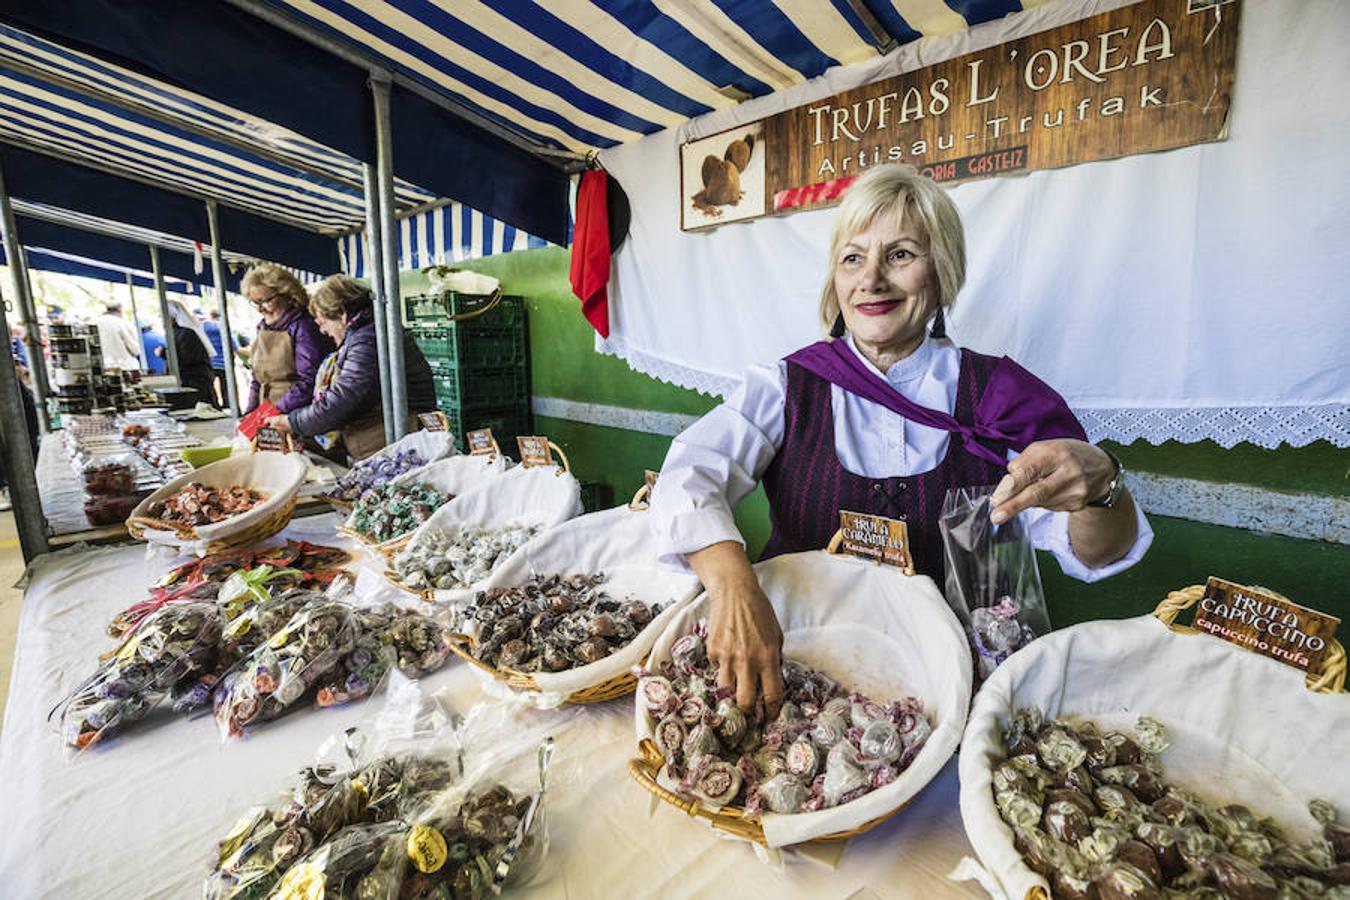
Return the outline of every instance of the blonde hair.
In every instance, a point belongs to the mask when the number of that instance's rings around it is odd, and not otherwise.
[[[946,192],[928,177],[920,175],[911,165],[885,164],[870,169],[849,187],[835,217],[830,244],[830,265],[820,299],[819,316],[828,332],[840,311],[834,280],[838,256],[845,243],[883,215],[894,214],[898,220],[918,229],[932,259],[938,282],[938,303],[949,310],[964,283],[966,264],[964,231],[958,211]]]
[[[246,297],[254,287],[264,287],[283,302],[287,308],[307,309],[309,298],[304,287],[296,276],[284,267],[274,263],[261,263],[250,268],[246,273],[241,284],[241,291]]]
[[[369,286],[354,278],[339,273],[326,278],[316,286],[309,302],[309,311],[313,316],[328,319],[347,319],[372,306],[372,296]]]

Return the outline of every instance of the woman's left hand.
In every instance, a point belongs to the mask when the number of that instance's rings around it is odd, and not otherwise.
[[[281,414],[270,417],[267,421],[267,426],[272,428],[282,433],[289,434],[292,432],[288,417],[286,414]]]
[[[990,519],[996,525],[1002,524],[1026,509],[1036,507],[1057,511],[1074,512],[1083,509],[1088,502],[1105,496],[1115,475],[1115,464],[1106,452],[1086,442],[1072,439],[1054,439],[1034,442],[1007,465],[1007,473],[997,486],[991,498],[994,507]]]

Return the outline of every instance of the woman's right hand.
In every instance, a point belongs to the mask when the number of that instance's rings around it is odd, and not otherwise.
[[[708,644],[709,659],[718,667],[718,686],[734,689],[737,705],[748,712],[762,696],[768,716],[778,715],[784,692],[781,667],[782,632],[771,604],[758,583],[742,545],[726,540],[690,554],[686,558],[710,595],[711,607]]]

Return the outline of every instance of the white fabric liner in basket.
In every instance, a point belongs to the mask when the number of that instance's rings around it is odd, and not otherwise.
[[[511,526],[538,525],[542,532],[581,514],[580,485],[576,478],[556,467],[530,467],[516,466],[460,495],[439,509],[414,532],[407,546],[412,547],[423,533],[435,530],[456,534],[466,528],[499,529]],[[436,591],[436,602],[453,603],[462,601],[466,589]]]
[[[784,655],[823,671],[849,690],[857,690],[884,704],[911,695],[921,699],[934,732],[912,764],[894,781],[847,804],[815,812],[788,815],[764,813],[762,827],[769,847],[781,847],[852,829],[895,810],[916,795],[942,768],[960,743],[972,686],[972,665],[965,635],[942,594],[928,576],[906,576],[895,568],[860,559],[813,551],[779,556],[754,566],[759,582],[774,607],[785,637]],[[709,613],[706,592],[681,609],[653,646],[649,669],[670,658],[671,645]],[[637,738],[652,738],[656,722],[639,702],[635,704]]]
[[[1047,717],[1088,718],[1107,726],[1132,731],[1138,716],[1152,716],[1165,726],[1173,743],[1159,756],[1165,779],[1189,789],[1210,802],[1247,804],[1258,816],[1272,815],[1295,841],[1307,839],[1318,830],[1305,805],[1314,797],[1331,800],[1343,817],[1350,813],[1350,768],[1345,765],[1346,734],[1350,734],[1350,695],[1309,692],[1302,672],[1206,634],[1178,634],[1151,615],[1124,620],[1083,623],[1040,638],[1005,661],[984,684],[974,703],[959,759],[962,821],[984,871],[963,867],[996,897],[1022,900],[1037,885],[1049,892],[1047,882],[1024,865],[993,803],[990,768],[1005,757],[1000,736],[1014,709],[1036,705]]]
[[[250,527],[296,495],[308,472],[308,464],[303,454],[293,454],[266,451],[231,456],[175,478],[141,501],[131,513],[131,517],[148,516],[152,505],[176,493],[192,481],[219,488],[242,486],[257,490],[265,495],[265,500],[245,512],[217,523],[195,527],[197,540],[183,540],[175,532],[144,528],[144,538],[148,543],[176,548],[182,552],[205,556],[210,542],[225,539]]]
[[[454,498],[482,487],[489,479],[500,476],[507,471],[507,461],[501,455],[453,455],[403,473],[391,479],[390,483],[422,483]],[[367,549],[380,550],[408,536],[402,535],[379,544],[372,545],[362,542]],[[355,507],[343,525],[352,530],[355,517]],[[430,432],[430,434],[445,434],[442,432]]]
[[[649,606],[659,603],[666,607],[631,642],[607,658],[564,672],[530,672],[541,693],[559,701],[573,693],[623,675],[642,662],[659,636],[680,609],[698,594],[700,587],[697,577],[661,566],[657,560],[658,549],[651,534],[648,514],[644,511],[633,511],[624,506],[572,518],[525,544],[500,565],[477,587],[481,589],[519,585],[535,575],[564,575],[604,573],[607,577],[601,589],[618,601],[637,599]]]
[[[424,466],[455,455],[459,452],[456,448],[453,435],[445,431],[437,431],[419,430],[406,435],[397,441],[388,445],[367,459],[376,459],[390,457],[407,450],[416,450],[425,461]]]

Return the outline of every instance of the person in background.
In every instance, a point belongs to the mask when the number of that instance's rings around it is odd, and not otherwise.
[[[36,405],[32,394],[29,370],[26,365],[20,364],[16,355],[15,367],[21,402],[23,407],[27,436],[29,440],[33,460],[36,465],[39,449],[39,427]],[[12,507],[5,469],[0,466],[0,511],[9,511]]]
[[[105,304],[103,314],[95,318],[94,322],[98,331],[105,370],[140,371],[141,367],[140,356],[141,349],[139,339],[133,326],[122,317],[122,305],[114,300]]]
[[[11,326],[11,347],[16,363],[26,366],[28,365],[28,358],[26,349],[23,343],[23,329],[18,326]]]
[[[198,392],[198,400],[218,408],[212,388],[210,362],[212,347],[199,322],[181,301],[171,298],[168,302],[173,329],[173,337],[178,359],[180,384],[184,387],[195,388]]]
[[[385,446],[384,420],[381,401],[374,314],[371,292],[362,282],[344,275],[332,275],[317,286],[308,307],[321,331],[340,344],[334,361],[332,377],[312,403],[271,418],[267,424],[298,437],[317,437],[337,430],[349,455],[356,460],[364,459]],[[433,378],[429,364],[406,331],[403,335],[407,408],[403,413],[408,430],[415,430],[415,415],[436,410]]]
[[[225,401],[225,362],[223,350],[223,340],[219,322],[220,314],[218,309],[211,309],[207,317],[202,322],[202,327],[214,349],[210,362],[212,371],[213,386],[218,403],[223,406]]]
[[[164,337],[153,329],[151,325],[145,323],[141,328],[141,338],[144,349],[148,373],[152,375],[164,375],[167,371],[167,367]]]
[[[261,318],[251,354],[252,380],[245,414],[265,400],[276,406],[282,414],[311,403],[317,370],[323,359],[335,349],[334,343],[320,331],[314,321],[307,313],[309,298],[303,286],[291,272],[276,264],[265,263],[253,267],[245,274],[241,288],[244,295],[260,314]]]

